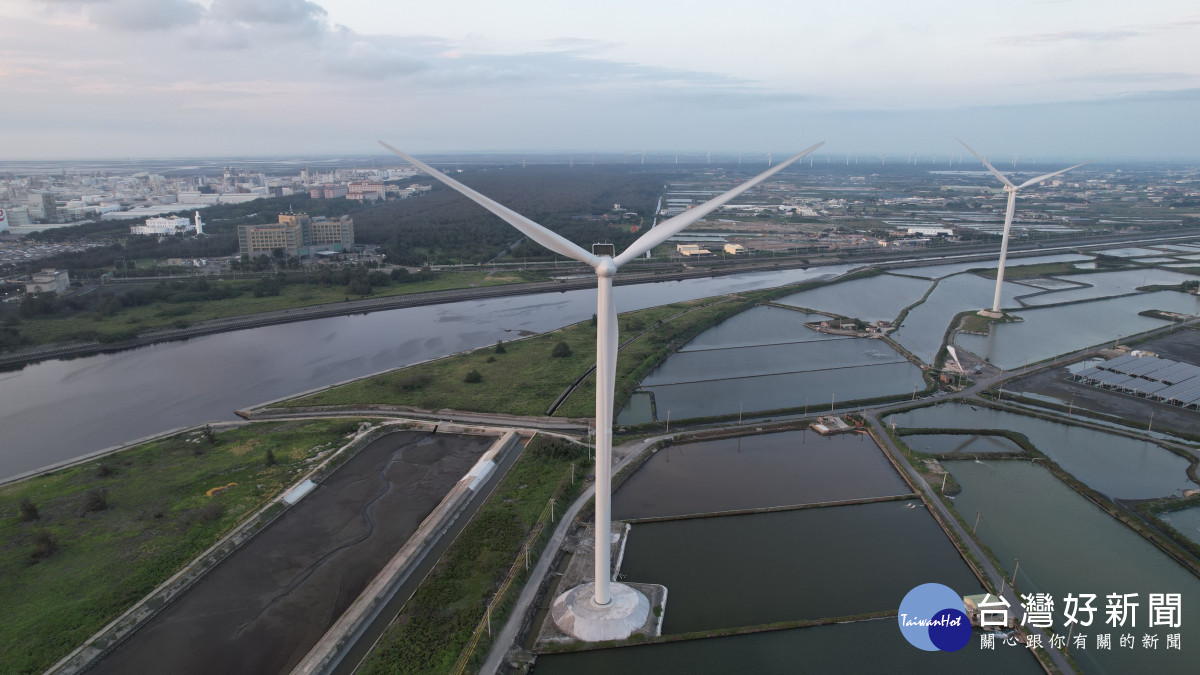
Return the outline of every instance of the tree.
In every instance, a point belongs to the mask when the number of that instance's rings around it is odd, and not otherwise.
[[[493,353],[499,354],[503,354],[507,351],[502,340],[497,340],[495,348]]]
[[[559,342],[554,347],[551,354],[552,357],[561,358],[571,356],[572,352],[568,344],[564,342]]]
[[[211,426],[206,424],[201,433],[205,441],[210,445],[217,445],[217,438],[215,433]]]
[[[266,455],[266,466],[273,466],[277,464],[277,460],[274,453],[272,448],[267,448]]]

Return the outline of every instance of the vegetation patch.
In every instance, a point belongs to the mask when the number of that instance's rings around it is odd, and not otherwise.
[[[312,467],[308,461],[321,451],[338,448],[357,427],[357,421],[324,420],[320,421],[258,423],[215,434],[216,444],[206,441],[202,430],[153,441],[106,457],[0,487],[0,607],[4,607],[4,630],[0,632],[0,672],[42,672],[135,603]],[[231,450],[245,447],[255,438],[265,449],[237,454]],[[267,467],[265,452],[273,452],[279,463]],[[214,487],[227,488],[207,494]]]

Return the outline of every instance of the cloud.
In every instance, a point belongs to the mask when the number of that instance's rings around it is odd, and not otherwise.
[[[204,7],[190,0],[42,0],[50,8],[82,11],[94,25],[126,31],[161,31],[198,23],[206,11]]]
[[[995,41],[1008,46],[1025,46],[1048,45],[1060,43],[1075,42],[1104,44],[1193,28],[1200,26],[1200,19],[1190,18],[1164,23],[1134,25],[1110,30],[1073,30],[1030,34],[1000,38]]]

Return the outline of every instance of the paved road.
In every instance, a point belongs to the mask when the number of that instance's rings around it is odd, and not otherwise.
[[[538,590],[549,571],[556,553],[562,545],[567,535],[574,527],[573,522],[579,512],[594,495],[595,485],[591,484],[563,514],[530,575],[508,618],[492,643],[492,647],[479,673],[484,674],[496,673],[502,665],[509,650],[517,638],[527,613],[532,609]],[[614,474],[639,456],[645,447],[670,436],[664,435],[619,445],[613,448],[615,460]]]

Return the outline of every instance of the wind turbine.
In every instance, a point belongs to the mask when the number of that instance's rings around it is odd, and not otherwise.
[[[979,314],[993,318],[1001,317],[1000,306],[1000,300],[1011,225],[1014,214],[1017,192],[1022,189],[1042,182],[1048,179],[1089,163],[1085,162],[1061,170],[1039,176],[1017,185],[1000,172],[990,163],[960,139],[956,139],[973,155],[983,163],[1004,185],[1003,191],[1008,193],[1007,206],[1003,230],[1001,247],[993,305],[990,311],[984,310]]]
[[[583,597],[587,584],[565,592],[556,602],[575,593],[574,622],[576,638],[593,640],[624,639],[629,633],[621,634],[620,627],[606,629],[595,625],[621,619],[612,615],[630,603],[649,612],[648,602],[635,590],[623,584],[610,584],[611,478],[611,454],[615,377],[618,342],[617,315],[612,293],[612,279],[621,266],[649,251],[726,203],[818,149],[824,142],[818,143],[714,198],[664,222],[645,233],[618,256],[612,244],[598,244],[589,252],[559,235],[468,187],[432,167],[380,140],[382,146],[491,212],[533,240],[554,252],[587,264],[595,270],[598,282],[596,367],[595,576],[590,602]]]

